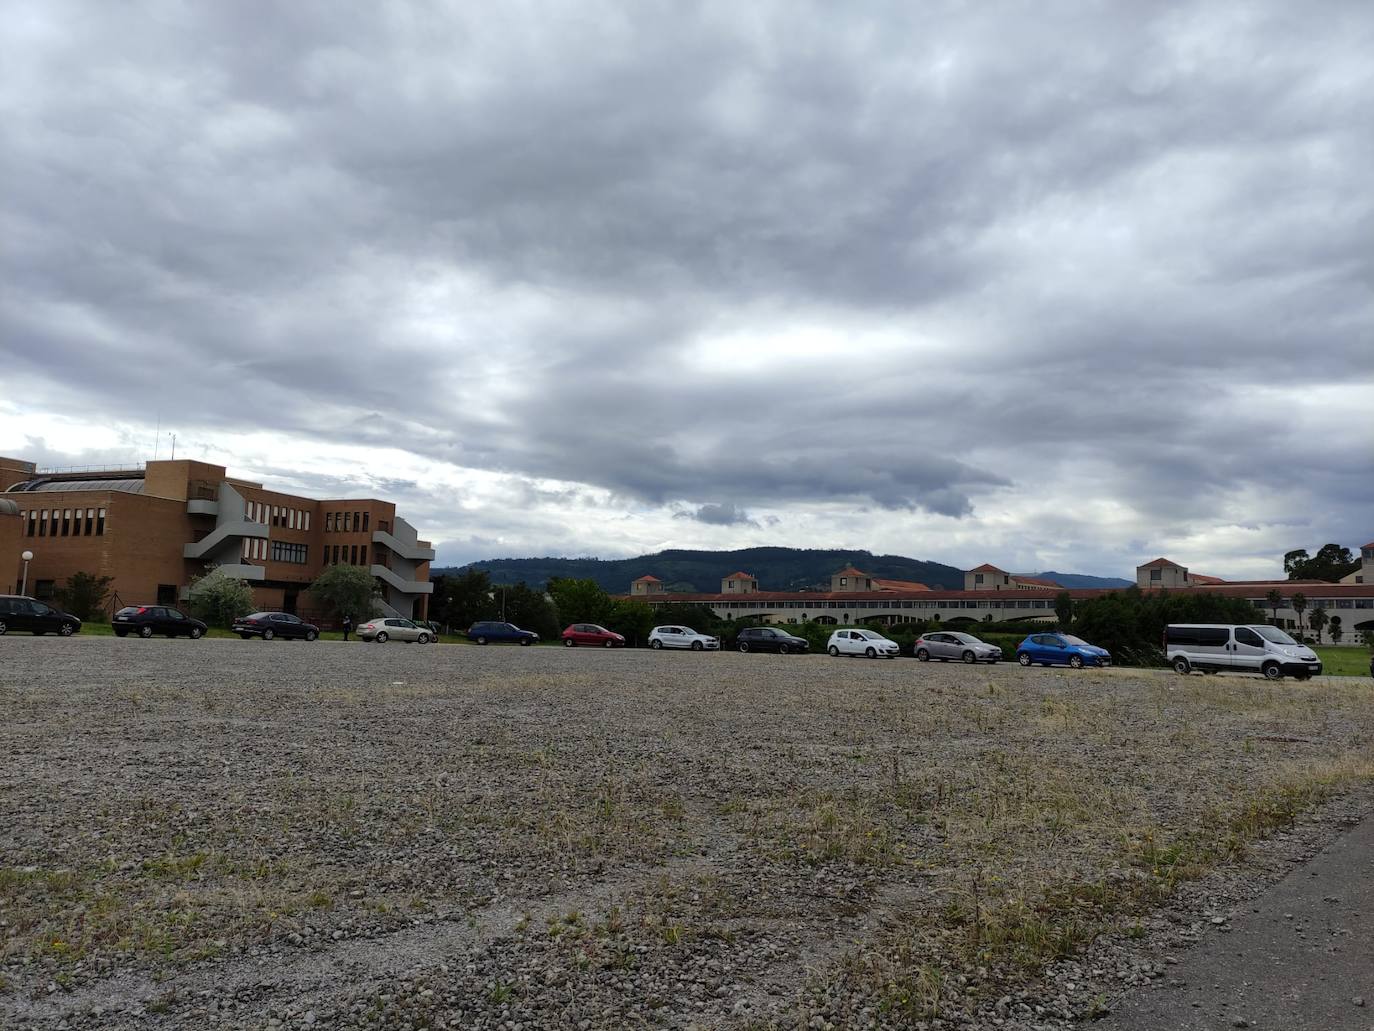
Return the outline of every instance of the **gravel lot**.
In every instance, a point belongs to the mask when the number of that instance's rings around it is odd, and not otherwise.
[[[1225,924],[1224,911],[1368,809],[1374,758],[1374,692],[1367,681],[1325,678],[1305,684],[1129,671],[1069,671],[756,655],[315,643],[10,637],[0,646],[0,1027],[457,1027],[470,1028],[1063,1027],[1102,1012],[1120,992],[1166,975],[1161,953]]]

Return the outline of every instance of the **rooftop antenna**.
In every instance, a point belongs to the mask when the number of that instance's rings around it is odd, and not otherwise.
[[[171,460],[175,460],[175,453],[176,435],[174,431],[168,434],[171,438]]]
[[[154,461],[158,460],[158,450],[160,442],[160,412],[158,412],[155,430],[155,448]]]

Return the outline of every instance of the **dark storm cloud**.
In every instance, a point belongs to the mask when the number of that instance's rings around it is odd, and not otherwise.
[[[757,525],[756,521],[752,519],[746,511],[732,504],[706,504],[692,511],[676,513],[675,518],[684,519],[694,519],[705,524],[721,526],[744,525]]]
[[[689,505],[697,523],[738,526],[744,511],[830,501],[959,518],[1044,482],[1106,492],[1154,521],[1206,522],[1244,489],[1285,491],[1301,468],[1311,518],[1332,535],[1359,536],[1374,504],[1374,425],[1352,396],[1374,396],[1369,111],[1374,12],[1355,2],[1273,3],[881,5],[857,13],[828,5],[540,5],[535,11],[438,4],[347,10],[325,3],[30,7],[0,41],[1,343],[7,378],[37,410],[93,409],[111,418],[173,421],[202,434],[253,428],[365,447],[401,447],[457,465],[601,487],[624,499]],[[577,505],[579,490],[529,485],[528,504]],[[805,331],[820,325],[831,343],[809,353]],[[1347,388],[1317,402],[1313,386]]]

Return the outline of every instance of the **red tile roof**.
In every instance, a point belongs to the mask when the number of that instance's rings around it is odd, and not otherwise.
[[[1152,568],[1158,566],[1167,566],[1177,568],[1183,568],[1176,563],[1162,557],[1144,564],[1139,568]]]
[[[982,572],[988,572],[1005,573],[1006,571],[990,564],[985,563],[968,571],[973,573]]]
[[[916,582],[879,578],[873,578],[873,584],[885,591],[930,591],[929,586]]]
[[[1012,578],[1015,583],[1027,584],[1044,587],[1057,588],[1061,586],[1058,582],[1049,579],[1033,577],[1023,576],[1013,574]]]
[[[723,579],[734,579],[757,580],[754,576],[745,572],[737,572],[730,574]]]
[[[661,582],[658,578],[652,575],[645,575],[638,578],[632,582]]]
[[[1227,582],[1220,578],[1194,573],[1190,573],[1190,579],[1195,582],[1205,584],[1221,584]]]

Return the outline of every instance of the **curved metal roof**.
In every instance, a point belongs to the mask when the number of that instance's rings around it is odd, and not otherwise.
[[[26,493],[41,492],[100,491],[117,491],[129,493],[143,493],[145,481],[143,478],[119,478],[68,480],[41,477],[16,484],[8,488],[8,492],[22,492]]]

